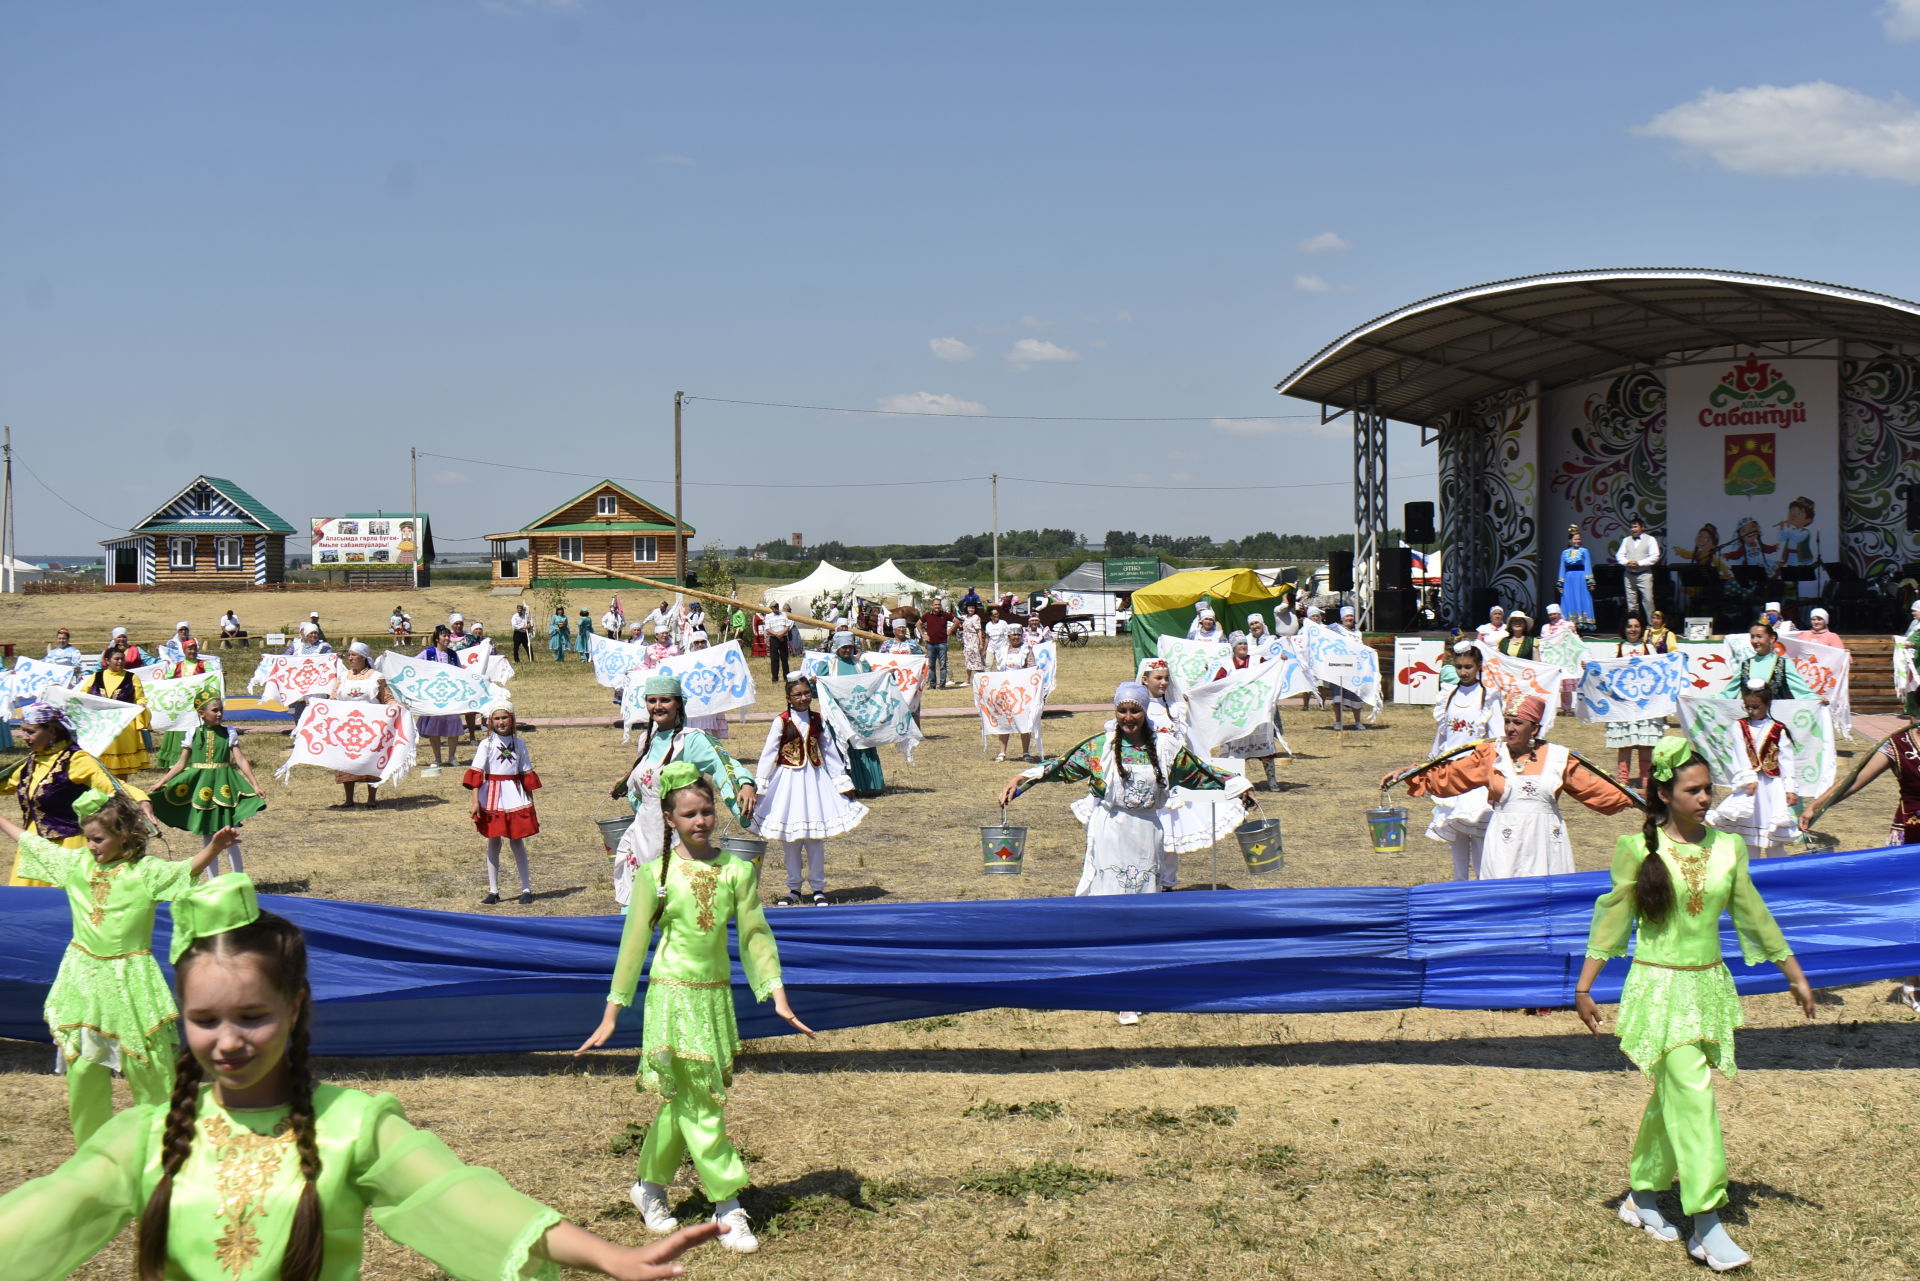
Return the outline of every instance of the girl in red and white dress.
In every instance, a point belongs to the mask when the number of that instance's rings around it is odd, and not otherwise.
[[[517,735],[513,705],[503,700],[489,704],[484,713],[489,734],[481,740],[462,784],[475,793],[471,812],[477,831],[487,838],[486,860],[489,889],[481,903],[490,905],[499,903],[499,857],[502,840],[510,843],[520,880],[519,904],[531,904],[530,867],[524,839],[539,832],[539,821],[531,794],[542,786],[524,739]]]
[[[1736,724],[1736,749],[1741,767],[1733,776],[1733,791],[1719,802],[1708,815],[1711,826],[1743,837],[1753,858],[1780,857],[1788,854],[1788,845],[1801,837],[1799,822],[1792,808],[1797,802],[1798,747],[1790,730],[1771,715],[1771,693],[1766,681],[1750,680],[1741,693],[1746,718]]]

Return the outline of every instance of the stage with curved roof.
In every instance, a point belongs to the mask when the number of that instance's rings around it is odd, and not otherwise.
[[[1500,390],[1535,382],[1545,391],[1628,368],[1672,363],[1689,352],[1736,346],[1764,355],[1796,356],[1804,346],[1838,339],[1892,348],[1920,345],[1920,303],[1830,284],[1769,275],[1701,269],[1622,269],[1554,273],[1493,282],[1417,301],[1358,327],[1330,343],[1276,386],[1280,393],[1345,411],[1370,405],[1389,418],[1424,426]]]

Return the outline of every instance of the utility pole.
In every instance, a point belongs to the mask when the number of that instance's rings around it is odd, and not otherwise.
[[[994,600],[998,602],[1001,597],[1000,579],[999,532],[997,493],[997,473],[990,475],[992,490],[992,541],[994,586],[993,591]]]
[[[417,488],[417,447],[410,447],[410,501],[414,533],[415,549],[411,570],[412,587],[417,590],[419,586],[419,565],[426,542],[419,518]]]
[[[682,416],[684,392],[676,390],[674,397],[674,466],[675,582],[677,586],[684,587],[686,583],[685,550],[685,539],[682,515],[683,454],[682,435]]]
[[[12,594],[16,589],[14,563],[17,553],[14,541],[13,485],[11,446],[11,428],[0,428],[0,456],[4,456],[4,476],[0,483],[0,594]]]

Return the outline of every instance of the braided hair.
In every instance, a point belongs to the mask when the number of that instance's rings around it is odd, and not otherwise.
[[[290,1109],[287,1124],[295,1140],[303,1183],[278,1274],[282,1281],[314,1281],[321,1273],[325,1241],[317,1184],[322,1165],[317,1143],[309,1051],[311,1003],[304,938],[298,928],[282,917],[263,911],[255,921],[236,929],[199,938],[181,956],[175,967],[182,998],[190,965],[207,956],[253,958],[268,981],[292,1006],[292,1023],[285,1052]],[[172,1181],[190,1156],[197,1124],[203,1066],[184,1045],[176,1063],[176,1080],[163,1131],[162,1175],[138,1220],[137,1273],[140,1281],[165,1281]]]
[[[1646,796],[1647,802],[1642,830],[1647,853],[1637,872],[1633,888],[1633,899],[1636,911],[1644,924],[1659,927],[1671,916],[1676,904],[1676,894],[1671,871],[1659,854],[1660,844],[1664,836],[1663,828],[1670,816],[1671,797],[1683,773],[1694,768],[1707,769],[1707,763],[1695,754],[1674,768],[1671,779],[1654,780]]]
[[[1165,773],[1158,757],[1157,746],[1159,731],[1153,724],[1150,718],[1142,720],[1145,739],[1143,749],[1153,770],[1157,787],[1165,788],[1166,784]],[[1117,744],[1123,744],[1127,741],[1116,724],[1113,732],[1117,739]],[[1120,746],[1116,745],[1114,759],[1117,767],[1120,760]]]

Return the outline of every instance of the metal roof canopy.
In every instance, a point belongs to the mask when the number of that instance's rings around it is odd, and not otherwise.
[[[1344,412],[1366,406],[1391,419],[1427,427],[1489,395],[1536,381],[1544,392],[1632,367],[1673,364],[1692,353],[1733,346],[1779,357],[1801,355],[1804,346],[1838,339],[1887,347],[1920,346],[1920,304],[1880,294],[1792,278],[1702,269],[1623,269],[1557,273],[1498,281],[1424,299],[1362,325],[1329,344],[1277,385],[1277,392]]]

